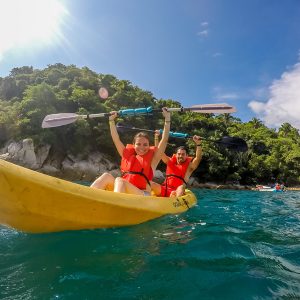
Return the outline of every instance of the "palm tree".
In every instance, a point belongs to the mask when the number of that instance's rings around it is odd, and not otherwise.
[[[255,129],[259,129],[257,128],[264,126],[263,122],[259,119],[254,117],[250,122],[249,120],[250,125],[251,123]]]

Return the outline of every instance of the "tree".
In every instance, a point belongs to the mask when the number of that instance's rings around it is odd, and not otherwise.
[[[152,106],[153,108],[172,107],[180,107],[182,103],[169,99],[155,99],[152,93],[141,89],[127,80],[120,80],[112,74],[97,74],[86,67],[78,68],[74,65],[67,66],[58,63],[41,70],[26,66],[12,69],[10,75],[0,79],[0,141],[2,145],[10,139],[34,138],[36,145],[45,142],[55,146],[64,154],[70,150],[75,154],[89,153],[92,149],[98,149],[113,156],[118,159],[110,136],[108,123],[106,118],[98,118],[87,120],[81,120],[69,125],[51,129],[41,129],[41,122],[46,115],[54,113],[67,112],[74,112],[81,114],[104,112],[129,108],[136,108]],[[223,182],[227,180],[233,181],[237,180],[244,184],[263,183],[268,183],[276,177],[287,184],[300,184],[300,139],[298,130],[287,123],[283,123],[277,131],[264,125],[261,120],[254,118],[250,121],[245,123],[231,115],[225,114],[218,115],[187,112],[185,113],[172,113],[171,130],[200,136],[215,141],[226,135],[244,138],[248,146],[248,151],[244,153],[233,152],[221,147],[214,143],[203,140],[203,159],[199,167],[194,174],[202,181]],[[150,115],[120,118],[119,120],[131,123],[140,128],[151,129],[159,129],[163,127],[163,119],[160,113],[148,114]],[[187,144],[190,149],[190,155],[194,155],[194,143],[183,139],[170,139],[170,144],[167,150],[169,154],[173,153],[175,148],[180,145]],[[101,86],[108,89],[110,95],[106,100],[98,98],[98,90]],[[131,142],[132,131],[121,135],[125,142]]]
[[[284,137],[285,138],[289,137],[295,141],[299,140],[299,130],[298,130],[291,125],[292,124],[287,123],[283,123],[280,127],[278,132],[278,136],[280,137]]]
[[[17,68],[13,68],[10,73],[10,77],[14,77],[18,75],[28,74],[32,74],[33,72],[33,68],[32,66],[28,67],[30,66],[22,66],[24,67]]]
[[[9,100],[13,98],[18,96],[18,90],[17,86],[16,81],[14,78],[10,77],[5,77],[7,78],[2,79],[0,87],[0,99]]]
[[[20,104],[20,114],[21,118],[17,121],[20,128],[20,138],[25,138],[29,136],[34,138],[35,140],[40,141],[39,136],[42,130],[41,126],[43,118],[48,114],[56,112],[56,96],[54,92],[52,87],[44,83],[36,86],[32,86],[26,90],[25,95],[23,99]]]

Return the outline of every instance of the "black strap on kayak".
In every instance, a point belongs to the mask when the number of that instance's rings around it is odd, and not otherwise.
[[[166,175],[166,178],[169,177],[175,177],[180,179],[187,185],[186,181],[180,176],[173,174],[170,174]],[[168,181],[166,179],[165,182],[163,185],[165,185],[166,188],[165,189],[164,197],[167,197]]]
[[[187,183],[184,179],[183,177],[173,174],[169,174],[165,176],[168,177],[175,177],[181,180],[187,185]]]
[[[183,202],[184,202],[188,209],[190,208],[188,204],[188,203],[185,198],[182,198]]]
[[[143,168],[141,172],[133,171],[126,171],[122,172],[122,176],[126,174],[130,174],[141,175],[143,178],[144,176],[144,178],[149,186],[151,187],[151,184],[149,180],[146,175],[142,172],[143,170]]]

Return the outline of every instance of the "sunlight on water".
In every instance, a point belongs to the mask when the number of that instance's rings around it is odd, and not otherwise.
[[[300,193],[290,192],[279,194],[248,191],[211,190],[195,190],[198,200],[198,205],[184,214],[168,216],[136,226],[122,228],[91,230],[33,235],[22,233],[0,226],[0,299],[234,299],[300,299]]]

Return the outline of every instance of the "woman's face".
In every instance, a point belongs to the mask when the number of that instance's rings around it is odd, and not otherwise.
[[[135,150],[138,155],[144,155],[148,152],[150,147],[149,142],[149,140],[144,137],[138,137],[135,139],[134,148]]]

